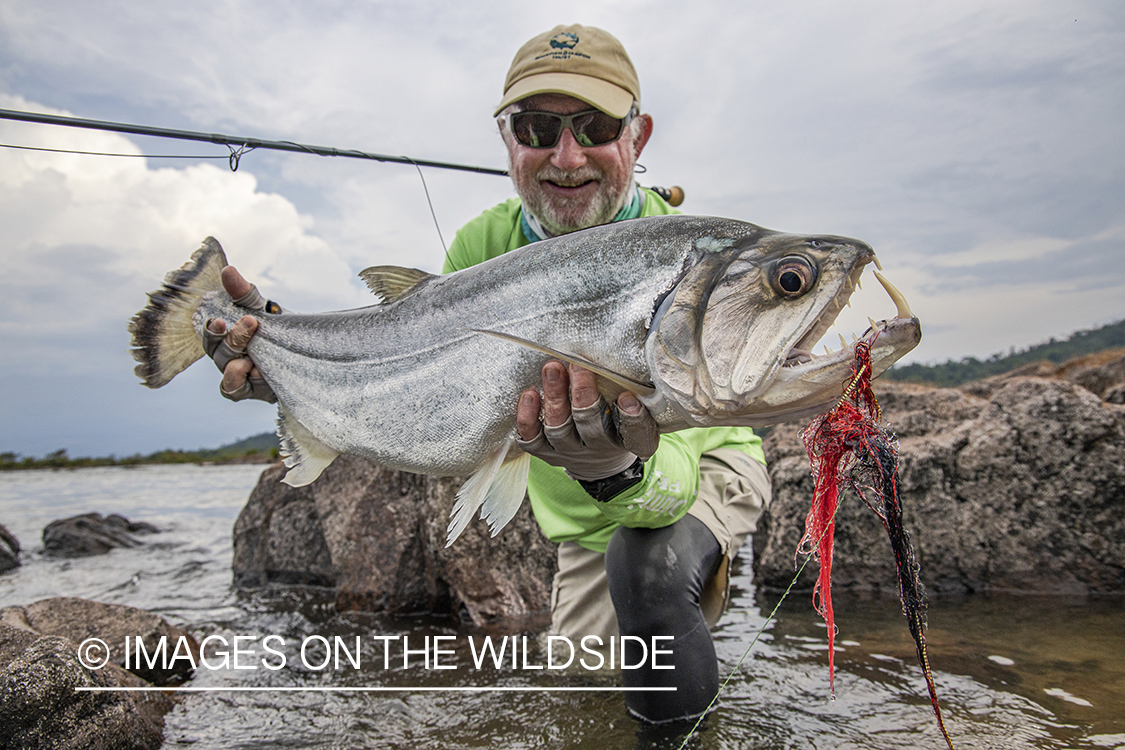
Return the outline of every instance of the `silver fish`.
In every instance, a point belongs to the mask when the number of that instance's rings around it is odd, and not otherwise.
[[[647,406],[664,433],[695,426],[736,425],[761,426],[820,413],[838,400],[853,363],[852,347],[816,357],[810,351],[847,302],[874,253],[866,243],[842,237],[783,234],[729,219],[669,216],[614,223],[536,243],[465,270],[442,276],[391,266],[368,268],[360,274],[382,301],[369,307],[321,314],[255,314],[261,323],[247,351],[279,398],[279,435],[288,472],[284,481],[297,487],[313,481],[340,452],[366,457],[396,469],[433,475],[472,475],[461,491],[450,522],[449,544],[459,535],[478,508],[495,535],[510,519],[524,497],[530,459],[514,443],[515,404],[521,390],[538,386],[542,364],[552,356],[593,369],[608,400],[629,389]],[[222,289],[219,273],[227,261],[218,242],[209,237],[183,268],[172,272],[130,324],[137,374],[148,387],[159,387],[204,354],[201,342],[206,321],[220,317],[229,326],[245,314]],[[900,293],[879,277],[897,305],[897,317],[873,323],[862,338],[872,344],[872,370],[877,376],[918,343],[921,328]]]

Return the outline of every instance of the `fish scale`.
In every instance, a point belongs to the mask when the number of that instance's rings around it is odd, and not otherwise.
[[[864,242],[841,237],[784,234],[730,219],[669,215],[615,223],[535,243],[457,273],[439,277],[411,269],[377,267],[360,273],[383,300],[366,308],[318,314],[271,314],[240,309],[222,289],[218,273],[227,261],[218,242],[209,237],[188,264],[170,274],[130,325],[138,374],[149,387],[160,387],[202,355],[202,333],[208,320],[220,317],[229,326],[249,312],[260,320],[247,351],[279,399],[279,431],[289,471],[285,481],[298,486],[313,481],[338,453],[360,455],[399,470],[435,475],[474,475],[462,490],[451,538],[464,526],[465,516],[482,507],[497,532],[516,510],[526,483],[527,458],[515,446],[515,405],[520,391],[539,385],[541,366],[553,356],[594,370],[607,401],[626,389],[638,394],[664,433],[695,426],[759,426],[818,413],[831,405],[850,369],[849,353],[795,359],[794,348],[809,349],[844,304],[873,252]],[[918,320],[900,309],[900,315],[881,323],[883,349],[872,352],[874,370],[879,373],[918,343]],[[787,271],[803,280],[796,292],[780,286],[779,275]]]

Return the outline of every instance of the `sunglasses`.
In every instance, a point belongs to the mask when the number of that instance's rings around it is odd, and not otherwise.
[[[633,110],[624,118],[615,118],[597,109],[593,109],[567,115],[543,111],[525,111],[508,114],[508,127],[519,143],[530,148],[545,149],[556,147],[564,129],[570,129],[579,146],[588,147],[604,145],[618,140],[634,116]]]

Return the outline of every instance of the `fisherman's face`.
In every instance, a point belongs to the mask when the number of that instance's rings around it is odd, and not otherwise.
[[[502,128],[509,155],[510,172],[517,191],[526,206],[548,232],[558,235],[610,222],[622,208],[627,197],[637,159],[651,131],[651,117],[642,113],[635,118],[636,126],[628,126],[617,141],[598,146],[584,147],[578,144],[569,128],[564,130],[554,148],[536,149],[521,145],[506,128]],[[571,114],[590,109],[590,105],[573,97],[557,94],[541,94],[522,100],[519,104],[521,110],[537,110],[563,114]]]

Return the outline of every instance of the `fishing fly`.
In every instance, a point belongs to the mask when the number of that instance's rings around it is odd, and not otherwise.
[[[920,568],[908,532],[904,527],[898,492],[898,442],[881,421],[881,410],[871,386],[871,345],[880,331],[874,329],[870,340],[856,342],[852,377],[838,403],[830,410],[814,419],[801,434],[812,466],[815,482],[814,496],[797,553],[817,558],[820,569],[813,596],[815,607],[827,624],[830,689],[834,698],[834,643],[836,632],[831,596],[831,572],[835,519],[841,486],[850,487],[879,517],[889,537],[897,568],[900,597],[923,673],[938,726],[950,750],[954,746],[944,724],[926,648],[925,594],[919,575]]]

